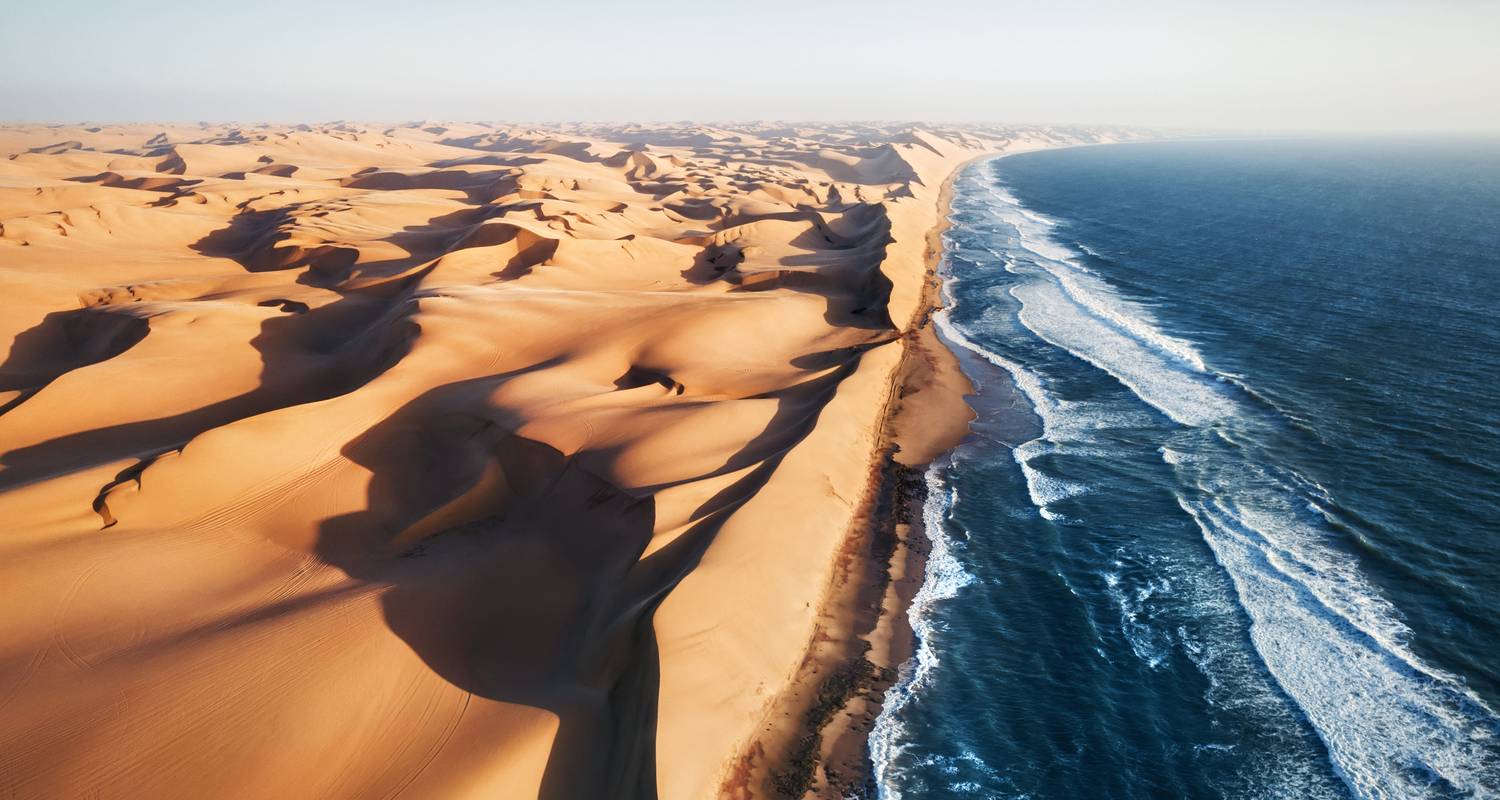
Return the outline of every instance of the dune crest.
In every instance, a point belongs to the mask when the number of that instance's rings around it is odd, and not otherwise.
[[[785,713],[783,693],[803,667],[850,528],[865,510],[904,357],[930,302],[928,234],[940,220],[939,189],[958,164],[989,152],[1109,139],[1111,132],[892,126],[530,126],[414,123],[409,125],[0,127],[0,616],[0,789],[9,797],[705,797],[721,792],[763,731]]]

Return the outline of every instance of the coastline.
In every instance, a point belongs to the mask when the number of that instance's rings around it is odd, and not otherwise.
[[[941,263],[956,179],[975,162],[1000,154],[992,150],[960,161],[946,174],[937,198],[937,219],[924,238],[922,287],[916,310],[903,331],[901,357],[887,388],[865,496],[840,553],[840,561],[803,664],[781,701],[782,726],[759,736],[721,789],[724,796],[873,796],[873,775],[867,751],[868,736],[902,665],[915,653],[915,639],[906,613],[922,582],[929,545],[921,519],[927,491],[924,475],[929,463],[960,443],[975,415],[965,400],[973,388],[952,351],[938,338],[931,315],[941,307]]]
[[[901,669],[918,649],[908,612],[923,583],[931,543],[924,526],[923,510],[928,497],[927,469],[965,439],[976,414],[969,402],[974,390],[961,358],[937,332],[933,317],[943,306],[941,267],[957,179],[977,162],[1030,152],[1117,143],[1108,141],[1027,142],[1018,147],[990,147],[955,164],[945,176],[936,200],[937,220],[926,233],[921,292],[912,315],[901,336],[902,356],[889,385],[870,466],[869,487],[846,539],[815,633],[801,668],[777,709],[778,720],[754,741],[720,790],[725,797],[876,797],[877,791],[868,740],[888,691],[898,683]]]
[[[867,611],[871,628],[865,638],[871,647],[865,656],[872,669],[872,679],[862,695],[852,697],[825,729],[832,734],[826,752],[824,782],[829,789],[853,789],[857,796],[877,796],[867,742],[883,706],[886,693],[897,684],[901,667],[914,656],[917,644],[908,613],[923,582],[931,544],[924,524],[923,509],[928,499],[927,469],[964,440],[976,415],[966,399],[975,391],[957,356],[939,337],[932,317],[942,306],[942,265],[945,234],[951,226],[951,211],[955,181],[976,162],[997,156],[992,151],[960,162],[946,178],[939,194],[939,221],[928,233],[923,297],[916,318],[907,331],[902,363],[892,387],[892,401],[882,425],[881,467],[871,523],[870,570],[877,575],[871,589],[880,591],[880,603]]]

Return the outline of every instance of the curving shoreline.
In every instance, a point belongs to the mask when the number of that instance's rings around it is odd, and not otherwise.
[[[866,495],[841,553],[840,566],[823,604],[808,655],[781,701],[781,719],[756,739],[720,793],[727,797],[798,796],[809,791],[818,796],[860,791],[869,780],[864,747],[882,693],[894,682],[896,670],[912,651],[911,632],[903,613],[919,585],[925,551],[921,543],[920,508],[926,493],[920,479],[922,462],[959,442],[972,416],[962,398],[969,387],[951,354],[933,336],[929,315],[937,306],[939,283],[935,281],[954,178],[971,159],[965,159],[945,176],[937,203],[938,219],[925,238],[923,289],[919,305],[901,340],[902,351],[885,393]]]
[[[885,697],[917,647],[907,613],[922,584],[930,544],[923,526],[923,510],[928,496],[927,466],[961,442],[974,415],[965,398],[974,390],[957,356],[940,337],[931,317],[942,305],[941,263],[955,180],[976,162],[1013,153],[1092,142],[1027,142],[996,148],[958,161],[945,176],[936,202],[937,218],[925,236],[924,273],[920,301],[902,337],[902,361],[892,373],[871,468],[871,485],[841,555],[841,562],[804,662],[776,712],[781,717],[754,740],[721,788],[721,795],[741,797],[809,796],[872,797],[878,792],[868,750],[870,734]]]

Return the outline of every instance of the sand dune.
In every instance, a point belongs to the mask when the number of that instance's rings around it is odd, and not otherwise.
[[[795,685],[884,457],[884,421],[908,376],[930,296],[928,234],[939,221],[939,189],[958,164],[987,152],[1096,139],[1107,134],[990,128],[418,125],[17,127],[0,129],[0,613],[0,793],[16,798],[706,797],[766,790],[744,767],[773,770],[760,739],[800,714]],[[938,438],[907,445],[907,460],[928,458],[963,427],[926,400]]]

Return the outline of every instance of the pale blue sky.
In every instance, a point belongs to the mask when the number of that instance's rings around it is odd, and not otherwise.
[[[364,120],[452,119],[565,120],[923,119],[941,121],[1083,122],[1246,129],[1500,130],[1500,3],[1495,0],[1315,0],[984,3],[980,0],[697,2],[600,2],[593,0],[382,2],[8,2],[0,16],[0,119],[41,121]]]

